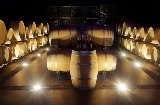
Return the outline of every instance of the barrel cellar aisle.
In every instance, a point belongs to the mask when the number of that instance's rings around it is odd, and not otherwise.
[[[37,8],[32,11],[37,12],[39,19],[35,20],[36,16],[32,19],[24,19],[25,15],[16,19],[21,19],[20,20],[0,19],[0,97],[0,105],[154,105],[158,105],[160,97],[160,66],[159,46],[160,40],[159,27],[150,25],[146,26],[130,21],[129,16],[122,14],[127,11],[124,6],[114,4],[87,5],[83,6],[77,5],[70,5],[64,6],[60,5],[46,6],[44,11],[44,7],[39,9]]]

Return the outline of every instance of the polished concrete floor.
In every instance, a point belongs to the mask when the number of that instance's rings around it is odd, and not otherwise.
[[[113,49],[116,52],[118,60],[117,61],[117,66],[116,70],[107,72],[104,76],[103,72],[99,72],[98,75],[97,84],[95,88],[90,90],[79,90],[74,88],[73,89],[69,74],[70,73],[62,72],[57,76],[57,72],[49,71],[47,68],[47,51],[45,51],[45,48],[41,48],[12,63],[8,64],[7,68],[0,68],[0,105],[160,105],[160,67],[150,62],[145,60],[134,54],[120,47],[117,48]],[[120,91],[117,87],[118,82],[126,83],[129,88],[127,91]],[[39,91],[33,91],[32,86],[38,83],[44,87]],[[30,65],[26,67],[22,67],[22,63],[27,61]],[[134,62],[140,62],[142,67],[135,67]],[[126,52],[127,56],[122,58],[121,51]],[[36,56],[37,53],[41,53],[41,57]]]

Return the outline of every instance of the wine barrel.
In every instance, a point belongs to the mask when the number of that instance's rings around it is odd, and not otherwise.
[[[53,29],[49,34],[49,42],[50,46],[59,46],[59,38],[58,27],[54,27]]]
[[[137,28],[135,26],[132,31],[131,37],[129,37],[135,39],[137,34]]]
[[[155,31],[155,41],[157,42],[154,42],[154,39],[152,43],[155,44],[160,44],[160,28],[156,28]]]
[[[40,23],[38,27],[38,36],[42,36],[42,35],[43,31],[42,33],[43,29],[43,23]]]
[[[10,49],[12,58],[10,59],[13,60],[18,59],[20,51],[20,48],[18,44],[17,45],[16,43],[7,45]]]
[[[5,24],[1,19],[0,22],[0,46],[2,43],[3,45],[5,41],[7,36],[7,32]]]
[[[124,22],[122,26],[122,33],[121,31],[122,35],[123,36],[124,36],[126,28],[126,23]]]
[[[32,38],[34,38],[33,34],[29,28],[27,26],[26,28],[26,37],[27,39]]]
[[[159,46],[157,47],[153,47],[153,53],[152,54],[153,58],[153,62],[156,63],[160,64],[160,47]]]
[[[13,36],[13,42],[22,41],[19,35],[19,32],[17,31],[12,32],[14,33]]]
[[[130,45],[130,41],[133,39],[125,39],[124,37],[124,47],[128,50],[132,49],[130,48],[131,46]]]
[[[28,54],[28,50],[26,42],[17,42],[17,44],[18,44],[20,49],[19,50],[19,57],[21,57],[25,55],[27,52]]]
[[[144,28],[142,27],[138,29],[137,34],[135,40],[143,41],[146,34]]]
[[[67,72],[65,71],[70,71],[70,63],[71,57],[70,59],[71,55],[71,50],[67,49],[62,49],[60,50],[56,50],[51,53],[53,54],[48,54],[47,57],[47,66],[48,70],[55,71],[62,71]]]
[[[131,40],[130,43],[130,50],[131,52],[135,52],[136,42],[137,41]]]
[[[145,57],[145,59],[147,59],[153,61],[153,56],[152,56],[154,44],[147,44],[146,42],[147,49],[147,53]]]
[[[32,24],[32,29],[31,27],[32,33],[34,36],[34,37],[37,36],[36,30],[37,26],[36,28],[36,23],[34,21]]]
[[[37,39],[37,45],[38,47],[43,46],[46,44],[47,44],[48,38],[45,36],[39,36]]]
[[[42,31],[42,35],[48,34],[47,33],[47,26],[43,26]]]
[[[7,37],[6,41],[10,41],[10,45],[13,41],[12,39],[13,39],[14,32],[12,28],[9,28],[8,32],[7,33]],[[6,44],[7,44],[7,43],[6,42]]]
[[[71,76],[72,84],[75,88],[84,89],[91,89],[95,87],[97,79],[98,71],[98,66],[97,59],[96,50],[92,51],[76,51],[72,50],[70,66],[70,72]]]
[[[132,34],[131,27],[127,27],[125,31],[124,37],[125,36],[129,38],[131,35]]]
[[[37,49],[37,40],[34,38],[30,38],[29,41],[30,46],[29,44],[30,48],[30,50],[29,48],[30,52],[31,52]]]
[[[20,20],[19,25],[19,35],[22,41],[25,40],[25,36],[26,32],[25,34],[26,30],[25,32],[25,26],[22,20],[21,22]]]
[[[116,69],[117,61],[117,57],[113,51],[107,50],[97,50],[97,57],[98,67],[98,71],[108,71],[115,70]]]
[[[154,30],[151,26],[148,30],[148,32],[144,38],[144,40],[142,41],[149,43],[151,43],[155,37]]]
[[[146,58],[147,54],[148,47],[147,46],[145,43],[141,43],[139,50],[140,50],[139,54],[142,58]]]
[[[103,28],[102,26],[90,26],[89,28],[89,25],[87,29],[88,37],[89,38],[91,38],[94,45],[97,46],[105,44],[103,43],[104,39],[103,41],[104,37],[104,33]]]
[[[0,46],[0,65],[1,65],[11,62],[12,57],[11,52],[9,47],[5,46]]]
[[[101,45],[108,46],[112,46],[114,38],[114,34],[112,28],[110,27],[97,26],[99,25],[95,26],[97,25],[93,26],[87,26],[86,29],[86,35],[87,33],[89,40],[91,38],[94,45],[97,46]]]
[[[103,45],[106,46],[112,46],[113,44],[114,37],[114,33],[112,29],[104,28],[104,38]]]

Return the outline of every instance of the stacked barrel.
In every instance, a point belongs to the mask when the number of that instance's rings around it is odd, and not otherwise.
[[[23,21],[15,22],[11,22],[10,25],[9,29],[7,29],[5,24],[1,19],[0,21],[0,67],[3,67],[3,65],[7,64],[26,55],[27,54],[34,51],[40,47],[41,46],[45,46],[43,45],[47,44],[48,40],[47,36],[49,31],[49,26],[48,24],[44,25],[42,23],[37,27],[35,22],[32,23],[27,26],[26,27]]]
[[[160,29],[156,27],[157,28],[149,27],[144,27],[134,26],[128,25],[124,22],[122,26],[120,24],[117,28],[118,36],[118,41],[121,46],[134,53],[145,59],[157,64],[160,64]]]
[[[49,35],[49,42],[50,46],[61,46],[65,47],[72,46],[76,46],[77,44],[77,38],[78,32],[75,26],[62,26],[58,27],[54,27],[51,31]]]
[[[114,36],[114,32],[112,26],[103,26],[97,25],[93,25],[91,26],[86,26],[86,32],[84,32],[88,35],[88,39],[90,39],[91,38],[94,45],[97,46],[112,46],[113,44]]]
[[[90,89],[95,87],[97,78],[98,72],[102,71],[106,72],[107,71],[111,71],[116,69],[117,61],[116,53],[115,55],[112,50],[102,50],[102,49],[90,51],[77,51],[69,49],[60,49],[58,50],[52,51],[52,53],[47,55],[47,66],[48,70],[59,72],[61,71],[66,72],[70,72],[71,76],[72,83],[74,87],[82,89]]]
[[[113,29],[110,27],[100,26],[96,25],[98,26],[85,26],[81,27],[71,26],[63,26],[53,27],[49,35],[49,42],[50,46],[53,46],[57,47],[62,46],[58,49],[53,51],[47,55],[47,66],[48,70],[59,72],[70,72],[72,83],[75,88],[86,89],[91,89],[95,87],[97,79],[98,72],[101,71],[105,72],[108,71],[114,70],[116,69],[117,59],[116,55],[111,51],[107,49],[103,49],[100,47],[105,46],[112,46],[114,38],[114,36]],[[95,47],[91,49],[87,50],[87,45],[89,42],[90,38],[92,42]],[[68,48],[69,45],[72,49]]]

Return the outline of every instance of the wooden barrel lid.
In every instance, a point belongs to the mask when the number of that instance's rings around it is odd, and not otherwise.
[[[32,32],[34,36],[37,26],[36,28],[36,23],[34,21],[32,24]]]
[[[40,34],[42,34],[43,24],[42,22],[38,27],[39,33],[37,33],[41,36]]]
[[[13,29],[11,27],[8,31],[7,36],[7,40],[11,41],[14,34]]]
[[[39,33],[39,29],[37,27],[36,29],[33,35],[34,35],[35,39],[37,37]]]
[[[21,39],[24,40],[25,38],[25,26],[23,22],[24,21],[20,21],[19,24],[19,34]]]
[[[12,57],[11,55],[12,55],[9,47],[5,47],[4,52],[5,52],[4,56],[7,63],[9,63],[11,61]]]
[[[26,27],[26,38],[29,39],[29,35],[30,31],[29,33],[29,29],[30,28]]]
[[[0,21],[0,44],[3,44],[5,42],[7,34],[7,32],[5,24],[1,19]]]
[[[12,32],[15,34],[13,36],[14,42],[21,41],[22,41],[18,33],[20,32],[16,31]]]

